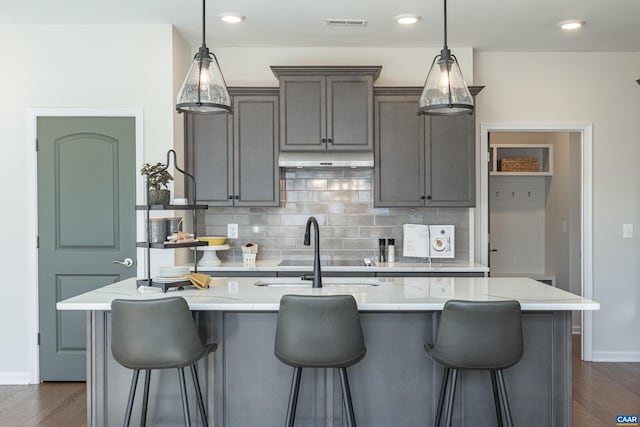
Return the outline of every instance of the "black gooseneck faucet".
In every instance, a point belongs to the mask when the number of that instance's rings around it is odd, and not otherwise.
[[[312,280],[312,288],[322,288],[321,270],[319,249],[320,245],[319,238],[319,227],[316,218],[312,216],[308,218],[306,225],[305,231],[304,242],[303,242],[305,246],[309,246],[311,244],[310,239],[310,232],[311,224],[315,225],[314,241],[315,245],[314,250],[314,262],[313,277],[306,275],[302,276],[302,280]]]

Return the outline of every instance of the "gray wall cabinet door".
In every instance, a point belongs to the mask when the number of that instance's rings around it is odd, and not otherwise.
[[[277,96],[235,96],[234,101],[234,128],[233,137],[234,159],[234,205],[239,206],[278,206],[280,201],[279,187],[280,173],[277,160],[279,139],[278,124],[279,105]]]
[[[424,200],[420,197],[425,194],[424,153],[425,148],[424,139],[424,120],[416,115],[417,98],[410,96],[378,96],[375,100],[375,116],[376,120],[375,139],[375,168],[374,181],[375,193],[375,205],[382,207],[405,206],[424,206]]]
[[[346,76],[327,76],[327,150],[356,151],[369,151],[373,149],[373,76],[366,76],[350,75]]]
[[[277,95],[255,95],[244,89],[241,95],[233,95],[234,115],[222,114],[211,115],[203,114],[186,114],[185,123],[187,171],[193,174],[197,183],[198,202],[214,206],[278,206],[280,201],[280,172],[277,161],[279,134],[278,124],[279,104]]]
[[[135,183],[136,169],[140,166],[135,164],[135,119],[130,117],[40,117],[37,121],[38,153],[38,294],[40,345],[39,349],[40,381],[84,381],[86,377],[86,313],[78,311],[57,311],[55,306],[58,301],[134,276],[137,269],[113,263],[127,258],[136,259],[135,238]]]
[[[434,116],[426,118],[427,125],[426,150],[426,181],[427,193],[426,207],[475,207],[475,115],[459,115],[457,116]]]
[[[280,151],[322,151],[326,149],[326,76],[281,76],[280,81],[280,122],[281,136]]]
[[[280,151],[371,151],[373,147],[373,75],[338,75],[280,76],[280,124],[281,134]]]
[[[226,114],[220,114],[210,115],[185,113],[185,134],[186,170],[195,176],[197,184],[197,190],[198,202],[216,206],[233,206],[233,147],[231,141],[233,116]],[[187,194],[192,197],[190,193],[191,185],[186,185]]]
[[[385,88],[383,93],[375,96],[376,116],[376,129],[375,192],[374,205],[381,207],[471,207],[475,206],[475,115],[445,116],[416,116],[419,93],[414,94],[413,89],[403,88]]]

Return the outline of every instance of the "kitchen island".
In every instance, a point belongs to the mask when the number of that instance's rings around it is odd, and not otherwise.
[[[195,314],[203,339],[218,342],[218,350],[199,364],[211,424],[217,427],[256,426],[281,426],[284,421],[292,371],[273,356],[277,310],[283,294],[352,294],[356,299],[361,315],[367,354],[361,362],[348,369],[358,425],[370,427],[429,425],[433,423],[442,370],[424,355],[423,344],[433,342],[443,304],[450,299],[485,301],[517,299],[522,305],[525,353],[522,360],[505,374],[515,425],[571,427],[571,310],[597,310],[600,304],[529,279],[505,278],[438,277],[431,278],[326,278],[322,289],[313,289],[292,278],[217,278],[208,290],[189,289],[164,293],[135,286],[135,279],[125,280],[58,303],[58,310],[86,310],[88,314],[88,426],[118,425],[122,422],[131,372],[115,363],[110,354],[110,304],[115,298],[149,299],[177,295],[184,297]],[[306,369],[303,374],[297,417],[297,426],[345,426],[338,382],[332,370]],[[489,375],[484,372],[462,372],[453,425],[494,426],[495,418]],[[152,381],[149,412],[153,425],[181,425],[179,392],[175,371],[157,373]],[[269,286],[255,286],[256,281]]]

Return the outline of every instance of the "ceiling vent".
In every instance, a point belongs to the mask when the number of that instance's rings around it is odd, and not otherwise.
[[[325,19],[326,26],[338,26],[359,27],[364,27],[368,25],[368,20],[364,19]]]

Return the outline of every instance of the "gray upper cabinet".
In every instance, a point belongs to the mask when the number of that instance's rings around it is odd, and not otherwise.
[[[417,108],[421,88],[380,88],[376,90],[375,103],[376,132],[375,137],[375,192],[374,205],[380,207],[475,207],[475,115],[445,116],[417,116]],[[471,88],[474,95],[482,88]]]
[[[417,104],[416,98],[412,96],[399,96],[389,95],[375,97],[375,116],[376,120],[375,139],[375,166],[374,185],[376,206],[383,207],[404,206],[423,207],[425,202],[420,197],[425,194],[424,156],[425,146],[424,142],[425,128],[425,122],[416,116]]]
[[[280,151],[371,151],[373,147],[373,82],[379,74],[381,67],[271,67],[274,73],[280,80]]]
[[[186,171],[194,175],[197,185],[198,202],[218,206],[233,205],[233,197],[227,197],[233,194],[233,145],[229,143],[232,139],[233,116],[226,114],[217,114],[213,115],[185,113],[185,149]],[[192,197],[190,185],[185,185],[188,196]]]
[[[277,162],[279,134],[278,129],[278,119],[279,107],[277,89],[243,88],[229,88],[233,98],[233,115],[206,115],[188,114],[186,121],[186,148],[188,165],[198,184],[198,201],[216,206],[280,206],[280,173]]]
[[[425,174],[427,193],[426,205],[434,207],[475,207],[475,115],[464,115],[456,116],[433,116],[425,118],[426,126],[426,135],[425,142],[427,144],[425,160],[427,173]]]

